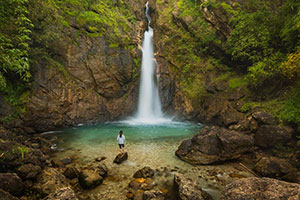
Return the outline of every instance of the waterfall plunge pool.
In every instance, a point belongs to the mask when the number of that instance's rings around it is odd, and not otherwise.
[[[96,167],[99,163],[94,160],[103,156],[107,158],[102,162],[106,164],[109,170],[109,176],[104,180],[103,184],[92,190],[80,191],[82,199],[87,199],[94,200],[98,199],[125,200],[129,183],[132,179],[134,173],[143,167],[148,166],[160,172],[161,176],[156,181],[157,187],[166,189],[170,191],[172,185],[175,172],[183,173],[186,177],[190,177],[194,180],[216,200],[220,199],[220,193],[224,188],[225,185],[233,180],[232,176],[241,176],[248,177],[252,175],[242,170],[238,169],[231,163],[219,165],[193,166],[179,159],[175,156],[175,152],[180,144],[184,139],[190,138],[204,126],[198,124],[175,122],[169,123],[165,123],[158,125],[136,125],[126,122],[115,122],[102,124],[91,126],[79,126],[71,128],[67,128],[56,131],[45,133],[45,137],[50,138],[55,144],[56,151],[52,155],[53,159],[58,159],[71,158],[73,162],[67,166],[74,166],[79,169],[86,166]],[[127,161],[119,165],[113,163],[115,156],[119,153],[119,149],[116,138],[120,130],[123,130],[126,140],[125,146],[129,156]]]

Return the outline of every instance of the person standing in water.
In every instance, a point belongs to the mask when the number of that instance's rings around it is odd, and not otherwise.
[[[125,135],[124,137],[123,132],[124,131],[120,130],[119,135],[117,137],[118,144],[120,149],[120,152],[123,152],[123,150],[125,147]]]

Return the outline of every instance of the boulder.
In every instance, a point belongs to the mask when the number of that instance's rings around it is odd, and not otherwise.
[[[22,195],[24,190],[24,185],[20,177],[16,176],[18,175],[14,173],[0,173],[0,189],[4,190],[15,196]]]
[[[241,200],[268,199],[281,200],[279,199],[292,200],[300,200],[300,184],[286,182],[268,178],[244,178],[235,181],[229,184],[225,187],[225,191],[220,200]]]
[[[49,195],[44,199],[46,200],[79,200],[74,191],[69,187],[65,187],[63,188],[59,188],[56,192]]]
[[[33,185],[33,189],[35,190],[39,193],[45,196],[49,195],[50,193],[54,193],[60,188],[68,187],[69,185],[67,180],[65,176],[58,171],[58,169],[52,168],[47,168],[43,170],[41,174],[38,175],[36,183]]]
[[[254,168],[254,172],[255,171],[261,175],[266,177],[277,178],[281,177],[294,171],[296,171],[296,169],[292,167],[292,166],[287,159],[283,159],[275,157],[262,157],[256,164]]]
[[[150,191],[145,191],[143,194],[142,199],[145,200],[164,200],[165,198],[164,192],[163,194],[161,191],[155,190],[148,190]]]
[[[154,170],[149,167],[145,167],[141,169],[136,172],[135,173],[133,176],[135,178],[152,178],[154,175]]]
[[[126,152],[122,152],[124,153],[119,153],[115,158],[113,162],[117,164],[121,164],[123,162],[128,159],[128,153]]]
[[[201,187],[195,182],[190,179],[184,177],[184,175],[182,174],[176,173],[174,179],[174,187],[176,194],[177,192],[178,199],[183,200],[208,200],[213,199],[204,191],[203,191]]]
[[[0,199],[3,200],[20,200],[18,198],[13,196],[9,193],[1,189],[0,190]]]
[[[275,125],[276,123],[276,122],[272,116],[268,113],[264,111],[259,111],[261,110],[257,111],[256,111],[252,113],[253,118],[260,124],[258,125]]]
[[[108,173],[108,169],[106,165],[104,164],[100,164],[98,167],[98,172],[100,176],[104,178],[107,177]]]
[[[290,140],[292,136],[293,130],[287,127],[281,127],[270,125],[261,125],[255,135],[255,144],[261,147],[262,147],[266,148],[275,146],[277,144],[281,143],[285,143],[289,140]]]
[[[67,167],[64,171],[64,173],[63,173],[66,178],[71,179],[77,178],[79,173],[77,169],[74,167]]]
[[[30,163],[28,164],[26,164],[22,165],[16,169],[17,174],[24,180],[28,179],[32,179],[36,178],[39,173],[41,173],[42,170],[40,166],[34,165]]]
[[[242,155],[241,154],[251,150],[254,143],[254,140],[252,136],[246,135],[236,131],[226,129],[221,127],[213,126],[208,126],[203,129],[191,139],[186,140],[182,142],[175,153],[179,158],[192,164],[208,164],[215,163],[238,158]]]
[[[79,173],[78,179],[80,184],[82,188],[87,189],[92,189],[100,185],[103,181],[103,177],[101,177],[97,171],[92,169],[82,169]]]

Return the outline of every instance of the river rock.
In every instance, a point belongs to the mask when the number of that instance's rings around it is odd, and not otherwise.
[[[285,143],[289,140],[291,139],[293,131],[291,128],[285,127],[281,127],[269,125],[261,125],[255,135],[255,144],[261,147],[268,148],[268,147],[272,147],[279,143]]]
[[[135,173],[133,176],[135,178],[152,178],[154,175],[154,170],[149,167],[145,167],[141,169],[136,172]]]
[[[275,157],[262,157],[256,164],[254,168],[254,172],[255,171],[261,175],[266,177],[277,178],[281,177],[287,174],[297,171],[296,169],[292,167],[292,166],[287,159],[283,159]]]
[[[268,113],[264,111],[258,110],[260,111],[256,111],[252,113],[253,118],[256,119],[260,126],[261,125],[275,125],[276,123],[276,122],[272,116]]]
[[[19,200],[19,199],[13,196],[9,193],[1,189],[0,190],[0,199],[3,200]]]
[[[56,192],[49,195],[47,197],[45,200],[79,200],[74,191],[69,187],[65,187],[63,188],[59,188]]]
[[[92,169],[82,169],[79,173],[78,179],[80,184],[82,188],[87,189],[92,189],[100,185],[103,181],[103,177],[101,177],[97,171]]]
[[[268,178],[244,178],[235,181],[227,185],[225,189],[225,192],[221,198],[221,200],[259,200],[265,199],[272,200],[270,199],[279,200],[283,199],[288,200],[300,200],[300,184],[286,182]]]
[[[18,167],[16,171],[17,173],[23,180],[28,179],[33,179],[37,177],[37,176],[42,170],[40,166],[34,165],[30,163],[29,164],[25,164],[20,166],[21,167]]]
[[[164,200],[165,198],[164,192],[163,194],[161,191],[157,190],[148,190],[150,191],[145,191],[143,194],[142,198],[144,199],[142,200]]]
[[[119,153],[116,157],[113,162],[117,164],[121,164],[123,162],[128,159],[128,153],[126,152],[121,152],[123,153]]]
[[[203,129],[191,139],[185,140],[180,145],[175,153],[179,158],[192,164],[209,164],[239,158],[241,154],[251,150],[254,143],[254,140],[252,136],[246,135],[236,131],[226,129],[221,127],[215,126],[208,126]]]
[[[201,187],[196,183],[190,179],[186,178],[185,178],[183,174],[176,173],[174,179],[174,188],[180,200],[208,200],[212,199],[207,193],[203,191]]]
[[[64,171],[64,173],[63,173],[65,176],[66,177],[69,179],[72,179],[77,178],[78,174],[79,174],[78,170],[74,167],[67,167]]]
[[[8,192],[13,195],[17,196],[23,194],[24,189],[24,185],[20,177],[16,176],[18,175],[14,173],[0,173],[0,189],[4,190]]]
[[[106,165],[102,163],[103,164],[99,164],[98,168],[98,172],[100,176],[104,178],[107,177],[108,173],[108,169]]]
[[[39,193],[45,196],[49,195],[50,193],[54,193],[60,188],[68,187],[69,185],[67,180],[65,176],[58,171],[58,169],[52,168],[45,168],[40,175],[38,175],[36,183],[33,185],[33,189],[37,191]]]

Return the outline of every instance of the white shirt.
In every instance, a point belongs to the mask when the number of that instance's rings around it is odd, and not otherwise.
[[[125,136],[123,134],[121,138],[119,134],[117,137],[118,144],[124,144],[125,140]]]

